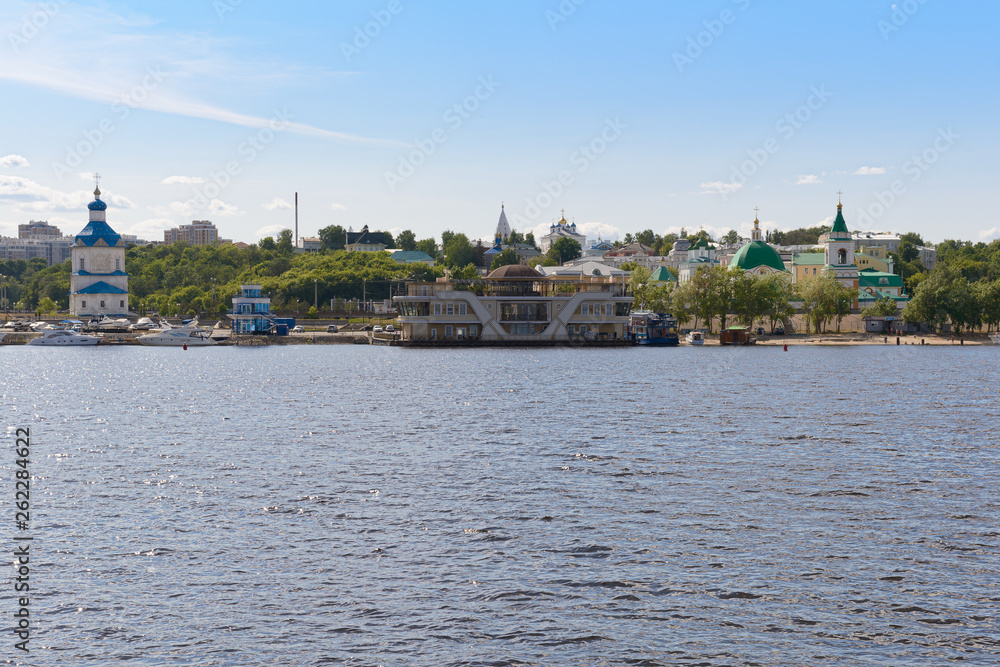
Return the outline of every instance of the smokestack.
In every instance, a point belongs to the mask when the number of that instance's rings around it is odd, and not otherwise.
[[[295,196],[295,248],[298,248],[298,238],[299,234],[298,233],[298,194],[296,191]]]

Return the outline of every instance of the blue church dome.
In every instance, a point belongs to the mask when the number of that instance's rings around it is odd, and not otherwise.
[[[98,199],[88,204],[88,209],[92,211],[106,211],[107,207],[106,203]]]

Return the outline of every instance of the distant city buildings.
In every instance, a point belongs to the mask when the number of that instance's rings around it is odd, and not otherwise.
[[[186,242],[193,246],[213,245],[217,243],[231,243],[231,240],[219,238],[218,230],[210,220],[195,220],[189,225],[184,225],[164,231],[164,243],[169,245],[178,242]]]
[[[73,242],[73,237],[63,236],[59,229],[45,221],[32,221],[18,226],[18,238],[0,237],[0,259],[11,260],[29,260],[37,257],[45,260],[48,265],[61,263],[70,258],[70,248]]]
[[[381,232],[370,232],[366,224],[360,232],[347,231],[345,249],[350,252],[356,251],[373,252],[382,252],[392,244],[391,239]]]

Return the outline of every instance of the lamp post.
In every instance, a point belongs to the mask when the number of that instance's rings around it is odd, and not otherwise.
[[[318,279],[314,278],[314,308],[318,309]]]

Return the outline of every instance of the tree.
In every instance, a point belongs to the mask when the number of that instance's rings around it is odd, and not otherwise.
[[[525,235],[524,242],[526,244],[533,248],[537,249],[537,244],[533,232],[529,232]]]
[[[319,230],[319,236],[321,244],[321,250],[326,251],[343,250],[346,245],[346,232],[342,226],[338,225],[331,225]]]
[[[582,253],[580,243],[574,239],[567,237],[561,237],[552,244],[547,253],[550,259],[554,260],[561,264],[580,257]]]
[[[259,245],[260,249],[274,252],[277,248],[277,245],[273,237],[268,236],[263,238],[259,241]]]
[[[403,230],[396,238],[396,244],[402,251],[415,251],[417,248],[417,243],[415,235],[411,230]]]
[[[707,232],[703,230],[699,230],[698,232],[688,237],[689,240],[692,246],[696,245],[699,241],[703,240],[707,243],[711,244],[713,241],[711,237]]]
[[[512,248],[507,248],[495,256],[489,267],[491,271],[502,266],[520,264],[520,259],[516,251]]]
[[[640,309],[644,309],[649,307],[649,298],[651,295],[652,287],[650,283],[650,278],[651,274],[649,270],[640,266],[636,266],[630,269],[629,284],[634,300],[634,306]]]
[[[897,311],[897,303],[892,297],[886,296],[878,299],[871,305],[861,310],[861,317],[883,317],[894,316]]]
[[[925,323],[934,331],[938,331],[950,317],[952,309],[949,299],[953,296],[952,292],[962,292],[962,286],[954,290],[953,285],[956,281],[965,280],[959,270],[940,262],[935,268],[917,287],[911,299],[903,310],[902,317],[906,322],[915,323]]]
[[[416,249],[424,252],[433,258],[437,259],[438,249],[436,242],[433,238],[428,238],[417,242]]]
[[[453,269],[451,273],[453,280],[473,280],[480,277],[479,271],[475,264],[471,263]]]
[[[445,262],[450,268],[463,267],[469,264],[475,264],[476,256],[475,250],[469,241],[465,234],[456,234],[449,234],[447,243],[443,246],[443,250],[445,257]]]
[[[738,233],[734,230],[731,230],[720,238],[720,242],[729,245],[735,245],[739,242],[740,238]]]
[[[52,299],[46,296],[41,299],[38,306],[35,311],[37,316],[41,317],[44,314],[54,313],[56,310],[56,304]]]
[[[806,320],[814,325],[816,333],[822,333],[825,329],[825,323],[834,318],[838,319],[838,330],[843,317],[850,312],[850,307],[853,302],[853,296],[848,288],[831,276],[811,276],[798,284],[798,290],[806,316]]]
[[[277,250],[283,255],[287,256],[292,254],[294,250],[292,229],[284,229],[279,232],[277,243]]]

